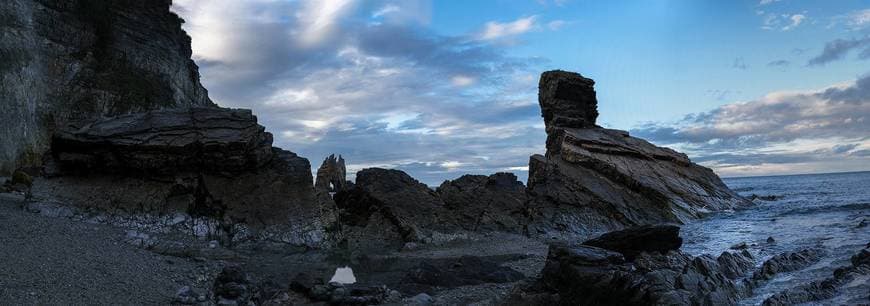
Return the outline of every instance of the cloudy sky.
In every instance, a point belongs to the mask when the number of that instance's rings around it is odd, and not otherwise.
[[[173,9],[186,20],[184,27],[193,38],[193,54],[212,99],[222,106],[251,108],[274,137],[276,145],[308,157],[315,167],[331,152],[346,156],[349,174],[366,167],[399,168],[431,186],[466,173],[513,172],[525,180],[529,154],[543,153],[545,136],[536,98],[538,75],[549,69],[574,70],[597,81],[601,126],[628,130],[634,135],[687,152],[693,160],[714,169],[721,176],[736,176],[870,170],[870,4],[865,0],[811,1],[786,0],[692,1],[493,0],[489,1],[357,0],[176,0]]]

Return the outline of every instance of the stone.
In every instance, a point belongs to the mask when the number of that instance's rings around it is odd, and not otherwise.
[[[749,296],[752,287],[740,278],[753,268],[753,261],[748,252],[734,253],[726,252],[718,257],[706,255],[692,257],[678,250],[643,252],[637,254],[633,261],[624,261],[622,254],[588,245],[565,243],[553,243],[550,247],[545,266],[537,280],[518,286],[502,304],[511,305],[523,305],[535,301],[548,304],[569,305],[734,305],[741,299]]]
[[[534,155],[530,158],[528,184],[530,222],[527,231],[534,236],[575,238],[598,232],[605,232],[638,225],[665,223],[681,223],[701,217],[711,212],[737,208],[751,203],[729,189],[713,171],[691,162],[686,155],[667,148],[658,147],[644,140],[629,136],[628,132],[602,128],[594,124],[597,117],[597,101],[593,87],[594,82],[578,74],[561,71],[549,71],[542,74],[539,86],[539,100],[547,132],[546,155]]]
[[[527,200],[524,186],[513,173],[497,173],[489,176],[479,175],[464,175],[457,179],[443,182],[436,190],[444,202],[446,209],[457,216],[459,225],[466,230],[475,231],[495,231],[515,233],[523,233],[528,216],[525,207]]]
[[[752,279],[758,281],[769,280],[779,273],[795,271],[806,267],[820,260],[826,253],[823,249],[817,248],[811,248],[793,252],[789,252],[777,255],[765,261],[760,270],[753,274]]]
[[[671,250],[678,250],[682,244],[682,238],[679,237],[679,227],[674,225],[647,225],[618,231],[610,232],[593,239],[584,242],[583,244],[602,248],[618,252],[622,254],[629,260],[633,260],[636,256],[642,252],[651,252],[655,251],[665,253]]]
[[[239,233],[238,223],[255,230],[278,232],[282,241],[293,244],[317,246],[327,239],[326,229],[334,222],[333,210],[326,209],[330,203],[319,203],[314,190],[308,160],[288,151],[272,147],[272,137],[248,110],[207,107],[169,109],[79,121],[58,128],[53,139],[51,157],[58,170],[53,176],[38,180],[34,186],[34,192],[52,196],[61,202],[84,208],[94,208],[113,213],[167,215],[184,212],[196,218],[211,218],[219,224],[229,242]]]
[[[792,305],[812,303],[827,300],[835,297],[848,283],[850,288],[854,292],[870,292],[870,282],[867,282],[867,276],[870,275],[870,245],[867,246],[851,257],[851,265],[836,269],[831,276],[823,279],[814,281],[783,290],[765,299],[762,305],[767,306]],[[868,302],[866,296],[860,300],[848,301],[844,304],[852,304],[856,305]]]
[[[339,192],[347,189],[345,161],[340,154],[336,159],[335,155],[331,155],[324,160],[324,161],[318,169],[315,181],[315,188],[319,190],[324,190],[328,192]]]
[[[0,175],[8,175],[14,169],[41,165],[43,155],[48,151],[53,129],[71,120],[121,114],[166,108],[193,106],[214,106],[200,82],[198,68],[191,58],[190,37],[180,28],[183,20],[170,10],[171,0],[138,1],[134,0],[105,1],[87,0],[10,0],[0,2],[0,33],[3,43],[0,47],[0,149]]]
[[[340,213],[340,218],[346,239],[353,245],[363,248],[391,248],[398,249],[408,242],[420,243],[425,241],[437,231],[451,232],[456,229],[454,218],[444,207],[444,203],[437,193],[400,170],[373,168],[368,168],[357,172],[355,186],[351,189],[337,193],[334,198]]]
[[[251,300],[253,292],[252,289],[252,278],[238,266],[231,265],[223,268],[216,278],[215,278],[212,291],[215,299],[219,304],[246,305]]]
[[[430,305],[434,303],[434,299],[429,295],[425,293],[421,293],[416,295],[405,300],[406,304],[411,305],[417,305],[421,306]]]
[[[195,292],[190,286],[182,286],[176,293],[176,295],[173,300],[173,303],[181,304],[186,305],[192,305],[196,304],[201,301],[199,300],[200,294]]]

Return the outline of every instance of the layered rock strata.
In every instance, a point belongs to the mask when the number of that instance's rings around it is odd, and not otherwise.
[[[243,224],[254,229],[281,228],[278,240],[303,244],[319,244],[324,238],[324,231],[335,218],[324,213],[316,200],[308,160],[291,152],[272,147],[272,137],[248,110],[201,107],[181,109],[170,109],[81,121],[60,127],[52,142],[50,167],[46,167],[48,178],[37,181],[34,187],[36,193],[46,195],[76,206],[128,214],[143,214],[156,215],[184,212],[192,216],[211,218],[229,224]]]
[[[644,140],[632,137],[627,132],[598,127],[595,123],[598,113],[593,81],[575,73],[560,71],[548,71],[541,76],[539,98],[547,134],[546,155],[532,155],[529,166],[528,193],[530,198],[529,207],[531,214],[530,234],[546,236],[585,235],[637,225],[671,222],[681,222],[700,217],[706,213],[748,205],[747,201],[729,189],[712,170],[692,163],[686,155],[667,148],[657,147]]]
[[[17,168],[39,165],[47,149],[54,129],[68,121],[105,115],[109,116],[156,109],[189,106],[214,106],[199,80],[198,68],[191,59],[190,38],[181,28],[182,20],[169,10],[171,0],[140,1],[136,0],[104,1],[95,0],[11,0],[0,3],[0,80],[0,175],[7,175]]]

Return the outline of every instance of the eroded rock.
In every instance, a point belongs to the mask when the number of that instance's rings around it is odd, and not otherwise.
[[[34,191],[64,203],[120,214],[138,214],[161,215],[185,212],[196,218],[214,219],[229,241],[242,230],[236,224],[244,224],[245,228],[262,232],[261,238],[289,243],[317,246],[327,238],[325,230],[335,219],[316,199],[308,160],[291,152],[271,147],[272,135],[266,132],[249,110],[194,107],[161,110],[76,122],[59,128],[52,144],[52,159],[55,169],[51,176],[36,182]]]
[[[455,180],[444,182],[437,188],[437,192],[445,203],[445,208],[456,215],[460,226],[467,230],[476,231],[496,231],[518,233],[522,233],[528,218],[525,207],[527,199],[524,185],[511,173],[497,173],[489,176],[479,175],[465,175]]]
[[[375,247],[388,247],[399,248],[407,242],[424,242],[432,239],[434,233],[440,231],[445,232],[456,231],[455,218],[444,209],[444,203],[435,191],[401,171],[376,168],[369,168],[357,172],[355,188],[335,194],[335,200],[340,210],[340,219],[345,231],[345,236],[352,244],[370,248]]]
[[[609,231],[637,225],[688,221],[713,211],[735,208],[750,203],[732,191],[709,169],[692,163],[686,155],[630,136],[624,131],[600,128],[595,125],[597,103],[592,81],[577,74],[560,71],[549,71],[541,75],[539,98],[548,136],[545,155],[535,155],[530,158],[528,187],[531,215],[530,234],[545,236],[581,236],[588,233]]]

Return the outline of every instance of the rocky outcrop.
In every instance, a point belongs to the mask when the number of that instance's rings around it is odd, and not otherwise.
[[[679,237],[679,227],[672,225],[650,225],[646,226],[636,227],[604,234],[594,239],[588,240],[582,244],[597,247],[621,253],[627,260],[632,260],[642,252],[655,252],[666,253],[672,250],[678,250],[682,244],[682,238]]]
[[[870,282],[867,281],[870,274],[870,243],[868,245],[850,258],[850,265],[836,269],[831,277],[790,288],[775,294],[767,298],[762,304],[766,306],[781,305],[793,305],[823,301],[833,298],[848,284],[853,284],[845,290],[851,290],[858,293],[850,296],[864,296],[860,300],[848,301],[842,301],[836,304],[844,303],[851,305],[856,305],[867,302],[870,297]]]
[[[271,147],[272,138],[256,120],[249,110],[202,107],[160,110],[78,122],[59,127],[52,143],[50,165],[47,169],[48,178],[36,181],[34,192],[77,206],[128,214],[160,215],[183,211],[194,217],[211,218],[231,228],[236,224],[243,224],[251,229],[276,229],[273,239],[296,244],[317,245],[325,239],[325,230],[335,219],[324,212],[315,200],[309,161],[291,152]]]
[[[213,106],[199,80],[198,68],[191,59],[190,39],[181,28],[182,20],[169,10],[170,0],[141,1],[135,0],[106,1],[94,0],[10,0],[0,3],[0,80],[0,175],[7,174],[19,167],[38,166],[49,145],[54,129],[71,120],[184,106]]]
[[[455,180],[443,182],[436,190],[445,204],[445,208],[458,218],[459,225],[466,230],[475,231],[496,231],[518,233],[522,233],[528,217],[525,207],[527,199],[524,186],[513,173],[497,173],[489,176],[479,175],[465,175]]]
[[[505,303],[510,305],[545,304],[572,305],[735,305],[739,299],[751,294],[752,285],[742,280],[754,266],[752,256],[746,251],[736,253],[726,252],[717,257],[706,255],[692,257],[678,250],[643,252],[630,259],[617,252],[592,246],[566,243],[554,243],[550,247],[545,267],[537,281],[518,287]],[[626,234],[609,234],[608,238]]]
[[[347,189],[348,185],[346,179],[346,174],[345,161],[340,154],[336,159],[335,155],[331,155],[324,160],[324,161],[318,169],[315,180],[315,188],[320,191],[321,190],[328,192],[339,192]]]
[[[731,190],[709,169],[692,163],[686,155],[669,149],[655,146],[646,141],[629,136],[627,132],[602,128],[595,125],[597,102],[592,80],[575,73],[560,71],[551,71],[543,73],[539,86],[539,100],[547,132],[546,155],[533,155],[530,160],[528,186],[532,224],[528,225],[530,234],[545,236],[580,236],[637,225],[685,221],[700,217],[709,212],[733,208],[750,203]]]
[[[371,168],[359,171],[356,175],[356,183],[352,189],[337,193],[334,198],[340,212],[340,218],[345,237],[351,245],[367,248],[398,247],[407,242],[423,242],[432,240],[437,233],[444,231],[452,231],[456,228],[454,218],[444,210],[444,203],[435,191],[399,170]]]
[[[798,251],[779,254],[765,261],[762,265],[761,269],[754,274],[752,279],[756,281],[770,280],[777,274],[799,270],[804,268],[819,261],[826,252],[822,249],[814,248],[812,249],[805,249]]]

